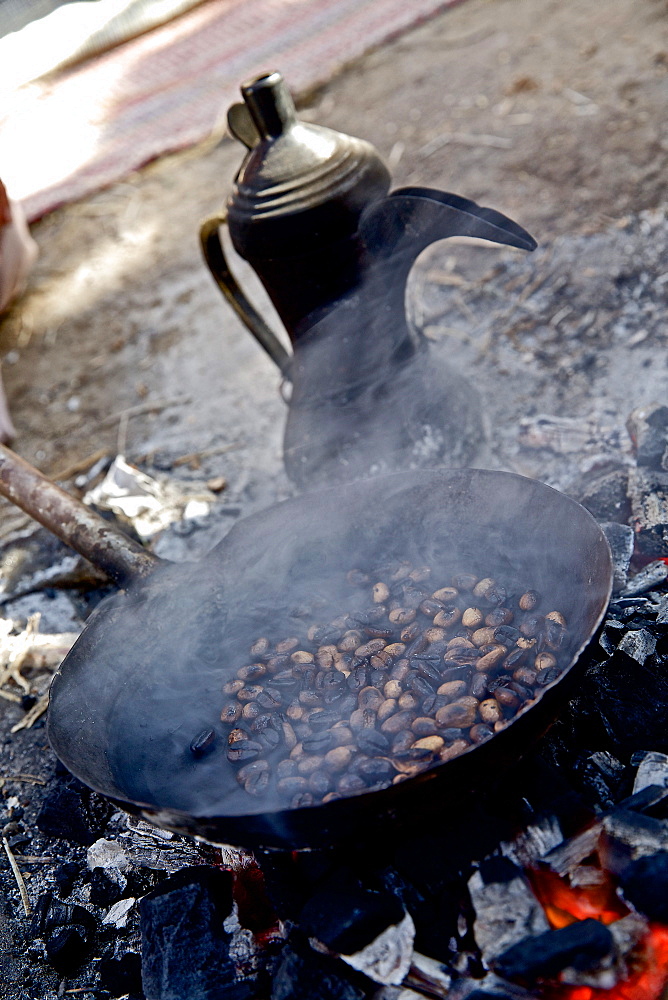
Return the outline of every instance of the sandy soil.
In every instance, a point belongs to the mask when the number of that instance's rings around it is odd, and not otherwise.
[[[57,211],[33,228],[42,253],[24,298],[0,325],[0,349],[8,394],[18,431],[17,449],[52,474],[102,448],[116,451],[120,427],[127,454],[136,459],[157,454],[161,460],[218,449],[218,453],[204,459],[198,477],[224,473],[230,479],[230,499],[244,491],[260,504],[289,488],[282,477],[280,455],[284,405],[278,393],[279,375],[220,298],[200,258],[197,235],[199,221],[223,203],[240,159],[240,147],[230,139],[155,163],[96,196]],[[453,190],[506,212],[531,230],[541,243],[610,230],[638,211],[663,205],[667,181],[668,9],[664,0],[570,0],[468,0],[347,68],[327,86],[302,100],[304,117],[371,139],[390,163],[397,185],[417,183]]]

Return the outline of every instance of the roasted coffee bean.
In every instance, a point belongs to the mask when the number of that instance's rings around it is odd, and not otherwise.
[[[441,676],[443,683],[450,681],[467,679],[471,673],[471,665],[473,661],[472,659],[469,664],[458,664],[455,666],[454,661],[445,661],[444,665],[444,669]]]
[[[430,735],[419,739],[414,743],[411,749],[421,751],[428,751],[430,754],[435,755],[441,751],[445,745],[445,742],[441,735]]]
[[[398,710],[398,700],[394,698],[386,698],[379,708],[377,714],[378,723],[381,724]]]
[[[487,626],[485,626],[474,631],[471,636],[472,641],[476,647],[480,647],[486,644],[489,644],[495,641],[495,629]]]
[[[292,798],[290,805],[292,809],[306,808],[312,806],[314,803],[314,799],[313,794],[309,791],[299,793]]]
[[[315,643],[320,647],[332,643],[336,643],[340,636],[340,631],[330,626],[311,626],[306,634],[309,641]]]
[[[411,691],[405,691],[397,701],[398,708],[403,711],[412,711],[418,707],[420,703],[420,697]]]
[[[473,725],[476,719],[478,704],[477,700],[470,696],[463,696],[457,700],[439,709],[436,714],[436,721],[438,725],[447,728],[455,727],[462,728],[468,728]]]
[[[565,627],[555,620],[550,620],[546,618],[545,622],[544,631],[545,642],[551,650],[558,650],[562,647],[566,634]]]
[[[247,793],[256,796],[260,796],[265,793],[268,787],[271,773],[270,765],[266,761],[260,760],[256,760],[244,765],[237,773],[237,779]]]
[[[429,598],[429,591],[414,585],[406,585],[403,591],[403,602],[406,607],[411,609],[417,611],[421,603],[425,600]]]
[[[262,708],[254,701],[244,703],[242,710],[242,719],[250,722],[263,712]]]
[[[473,726],[469,731],[470,738],[474,744],[479,744],[491,738],[494,734],[494,730],[487,725],[479,723]]]
[[[401,626],[406,626],[415,620],[416,616],[416,611],[414,608],[400,607],[389,612],[388,618],[393,624]]]
[[[535,590],[528,590],[520,596],[518,603],[520,610],[525,611],[533,611],[539,604],[541,600],[540,594]]]
[[[271,713],[263,713],[256,718],[250,725],[250,732],[258,733],[269,727],[274,727],[279,726],[278,717]]]
[[[519,704],[520,699],[514,691],[507,687],[501,686],[494,691],[494,697],[504,709],[515,709]]]
[[[290,655],[290,659],[293,664],[306,664],[314,662],[314,654],[305,650],[297,650]]]
[[[441,761],[446,762],[460,755],[469,748],[469,743],[463,739],[458,739],[442,750],[439,755]]]
[[[540,671],[537,678],[537,686],[543,687],[548,685],[559,678],[561,674],[561,670],[555,666],[551,668],[547,668]]]
[[[313,733],[302,740],[302,744],[304,751],[308,754],[324,754],[333,747],[334,743],[331,731],[324,730]]]
[[[243,708],[239,702],[228,702],[223,708],[221,712],[221,721],[227,724],[234,725],[239,719]]]
[[[485,624],[490,627],[496,627],[512,623],[514,616],[513,612],[508,608],[504,607],[496,607],[485,616]]]
[[[517,646],[521,648],[529,650],[536,647],[538,639],[532,637],[531,639],[520,636],[517,641]]]
[[[434,680],[429,680],[422,673],[413,671],[407,676],[406,683],[412,693],[420,700],[435,692],[436,688],[440,682],[440,675]],[[401,699],[399,701],[401,705]]]
[[[324,709],[323,711],[312,713],[309,717],[309,724],[314,731],[330,729],[339,721],[339,715],[338,711]]]
[[[190,746],[191,753],[198,758],[213,750],[216,739],[216,732],[212,729],[206,729],[201,732],[191,741]]]
[[[491,673],[499,667],[506,656],[507,648],[503,645],[497,645],[476,661],[475,666],[476,671],[483,673]]]
[[[381,757],[368,757],[362,760],[355,766],[355,770],[366,782],[374,782],[388,780],[393,776],[394,772],[392,764],[387,758]]]
[[[448,728],[440,728],[440,734],[447,745],[462,738],[462,728],[450,727]]]
[[[303,776],[297,775],[282,778],[277,781],[277,790],[283,795],[287,797],[291,797],[297,794],[308,791],[308,780]]]
[[[394,754],[405,752],[412,746],[415,741],[415,735],[411,729],[404,729],[395,734],[391,734],[391,753]]]
[[[379,688],[383,686],[386,680],[387,675],[385,671],[371,669],[369,673],[369,682],[370,686],[379,687]]]
[[[224,684],[222,689],[224,694],[232,696],[238,694],[236,693],[244,688],[244,681],[236,679],[236,680],[228,682]]]
[[[319,694],[313,690],[308,689],[300,691],[298,698],[299,702],[304,706],[310,707],[319,706],[321,702],[321,699]]]
[[[234,743],[228,747],[227,753],[227,757],[230,762],[247,762],[255,759],[262,753],[263,749],[262,744],[256,741],[245,739]]]
[[[437,590],[432,593],[432,598],[447,604],[452,604],[459,596],[459,588],[455,587],[445,587]]]
[[[267,672],[267,668],[265,664],[261,663],[255,663],[242,667],[237,672],[237,677],[245,682],[248,682],[264,676]]]
[[[513,680],[508,686],[510,690],[512,690],[517,694],[521,701],[525,702],[530,700],[533,698],[534,694],[532,689],[518,682]]]
[[[297,762],[289,758],[281,759],[276,766],[276,775],[279,780],[285,778],[295,776],[297,773]]]
[[[466,628],[476,629],[482,626],[485,620],[485,614],[478,608],[474,607],[470,607],[463,611],[461,621]]]
[[[357,648],[363,644],[365,638],[364,636],[364,632],[360,630],[350,630],[344,634],[337,644],[337,648],[339,652],[349,653],[353,653]]]
[[[526,648],[516,647],[503,659],[502,667],[508,672],[513,672],[518,667],[526,661],[528,651]]]
[[[316,769],[309,777],[308,781],[309,791],[313,794],[316,799],[321,798],[332,788],[332,777],[323,769]]]
[[[391,627],[383,627],[379,625],[375,625],[371,626],[365,626],[363,631],[368,638],[381,638],[385,640],[392,639],[395,634],[395,629]]]
[[[259,694],[263,692],[262,686],[258,685],[248,685],[241,688],[237,693],[237,699],[242,702],[247,702],[256,700]]]
[[[282,693],[277,689],[273,687],[268,687],[259,693],[255,700],[258,705],[263,709],[267,711],[273,711],[279,709],[283,702]]]
[[[415,621],[401,629],[400,636],[401,643],[409,644],[422,634],[422,627],[420,623]]]
[[[284,654],[288,654],[298,647],[299,643],[299,638],[293,636],[282,640],[275,645],[275,652],[280,655]]]
[[[482,699],[486,696],[488,689],[488,678],[486,674],[482,673],[477,673],[472,676],[470,684],[470,694],[478,699]]]
[[[290,663],[289,655],[285,654],[280,655],[275,655],[267,659],[266,665],[269,672],[274,673],[286,669]]]
[[[346,773],[338,781],[336,786],[339,793],[344,797],[353,794],[366,790],[366,783],[362,777],[353,773]]]
[[[483,722],[492,725],[496,722],[500,721],[503,717],[502,709],[496,698],[490,698],[481,701],[479,707],[479,713]]]
[[[390,741],[384,733],[374,729],[363,729],[358,733],[357,740],[357,745],[362,752],[368,755],[380,755],[388,752],[390,748]]]
[[[404,658],[396,662],[391,671],[389,676],[391,680],[396,680],[400,683],[402,683],[406,676],[410,671],[411,667],[409,660]]]
[[[440,611],[433,617],[433,625],[447,629],[461,620],[462,613],[461,608],[451,605]]]
[[[527,638],[532,638],[538,635],[542,630],[545,620],[543,616],[536,614],[527,614],[519,624],[519,628],[522,635]]]
[[[405,658],[411,660],[424,655],[429,647],[429,644],[424,635],[420,635],[407,645],[405,651]]]
[[[423,716],[418,716],[411,725],[411,728],[417,737],[425,737],[435,735],[437,731],[437,727],[434,718]]]
[[[387,610],[385,606],[381,604],[376,604],[363,611],[355,612],[351,617],[359,624],[363,626],[374,624],[384,618]]]
[[[372,686],[368,686],[359,690],[358,697],[358,708],[364,710],[369,710],[376,712],[385,699],[380,690]]]
[[[266,654],[270,648],[270,641],[265,637],[260,637],[251,645],[250,650],[251,656],[261,656]]]
[[[432,693],[421,700],[421,711],[428,716],[433,716],[434,712],[445,702],[438,695]]]
[[[284,696],[294,691],[299,687],[299,678],[294,675],[291,669],[275,673],[271,679],[272,687],[280,691]]]
[[[298,773],[306,777],[309,776],[322,765],[323,759],[321,755],[305,753],[299,758],[297,764]]]
[[[503,644],[509,646],[514,644],[520,636],[520,632],[518,628],[512,625],[502,625],[494,629],[493,642]]]
[[[439,601],[429,598],[422,601],[417,609],[427,617],[432,618],[440,611],[445,610],[446,606],[444,602]]]
[[[520,666],[513,674],[513,680],[530,688],[536,684],[537,672],[526,666]]]
[[[339,671],[334,671],[326,674],[323,682],[321,686],[321,691],[323,699],[326,705],[332,705],[344,696],[346,689],[346,679]]]
[[[393,715],[386,719],[381,726],[381,731],[389,735],[395,735],[405,729],[409,729],[415,716],[414,710],[399,710]]]
[[[434,665],[434,661],[424,658],[414,660],[414,666],[418,674],[431,683],[432,687],[438,687],[442,681],[441,671]],[[441,660],[437,657],[435,663],[440,665]]]
[[[336,746],[329,750],[325,755],[323,759],[323,767],[328,770],[334,773],[338,773],[346,770],[349,766],[353,757],[353,750],[347,746]]]
[[[462,679],[447,681],[441,684],[437,690],[437,694],[450,700],[455,700],[465,694],[468,686],[466,681]]]
[[[364,688],[369,686],[369,675],[370,671],[365,667],[358,667],[352,671],[346,681],[348,689],[356,694]]]
[[[536,670],[540,672],[545,670],[554,668],[557,662],[555,657],[552,653],[546,652],[541,652],[536,655],[534,663]]]
[[[350,727],[353,731],[368,728],[374,728],[376,721],[376,713],[369,709],[357,709],[350,714]]]

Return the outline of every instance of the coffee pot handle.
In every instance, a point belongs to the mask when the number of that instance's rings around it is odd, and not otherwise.
[[[220,228],[228,223],[226,213],[221,213],[206,220],[200,227],[200,239],[203,255],[213,277],[221,291],[235,312],[285,376],[289,377],[291,357],[262,317],[243,292],[233,274],[227,261],[220,236]]]

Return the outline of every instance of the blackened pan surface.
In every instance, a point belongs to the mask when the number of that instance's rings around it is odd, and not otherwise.
[[[421,809],[447,817],[459,795],[519,756],[555,718],[577,676],[577,659],[602,621],[611,590],[612,568],[608,545],[597,523],[579,504],[538,482],[507,473],[472,470],[434,470],[379,477],[287,501],[239,523],[201,563],[166,567],[96,611],[53,682],[48,722],[49,737],[58,756],[85,783],[158,824],[214,841],[253,847],[315,847],[367,831]],[[248,658],[248,646],[258,635],[286,636],[294,629],[293,609],[317,592],[344,610],[348,593],[342,581],[346,571],[357,566],[376,566],[395,558],[432,566],[438,579],[463,571],[498,576],[522,589],[536,588],[567,617],[569,667],[493,739],[398,785],[317,806],[286,811],[277,800],[250,797],[240,789],[226,757],[226,730],[219,717],[224,698],[221,687]],[[210,752],[196,759],[189,749],[192,739],[209,727],[217,736]]]

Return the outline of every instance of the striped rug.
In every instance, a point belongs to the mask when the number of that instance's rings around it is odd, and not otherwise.
[[[279,68],[295,94],[328,80],[337,70],[366,51],[461,0],[209,0],[177,19],[80,65],[0,95],[0,174],[12,197],[22,200],[29,219],[34,221],[56,207],[107,186],[160,155],[191,146],[223,130],[227,106],[239,98],[238,83],[254,74]]]

